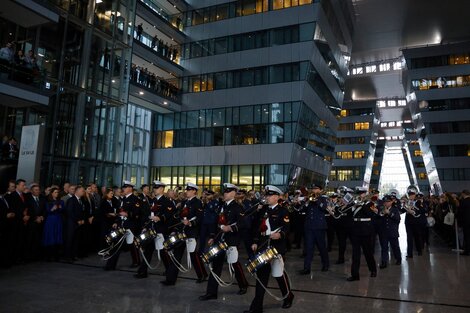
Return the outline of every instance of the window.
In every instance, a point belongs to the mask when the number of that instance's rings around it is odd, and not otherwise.
[[[418,179],[422,180],[426,180],[427,178],[427,174],[425,173],[419,173],[418,175]]]
[[[348,115],[348,111],[346,110],[341,110],[340,112],[340,116],[343,117],[349,116]]]
[[[370,66],[366,66],[366,73],[370,73],[378,71],[377,70],[376,65],[368,65]]]
[[[352,69],[352,74],[355,75],[363,74],[363,67],[357,67]]]
[[[399,106],[406,106],[406,100],[399,100],[397,101],[398,105]]]
[[[383,127],[387,127],[387,122],[384,122],[380,123],[380,126]]]
[[[365,151],[354,151],[354,158],[357,159],[365,158]]]
[[[354,130],[368,130],[369,128],[369,122],[364,122],[360,123],[361,122],[357,123],[354,123]]]
[[[390,71],[391,65],[390,67],[390,63],[383,63],[385,64],[380,64],[379,67],[379,71],[381,72],[386,71]]]
[[[393,64],[393,70],[401,70],[402,68],[402,63],[399,61],[395,62]]]
[[[415,150],[414,152],[414,156],[419,157],[417,156],[422,156],[422,151],[420,150]]]
[[[389,122],[388,125],[388,127],[395,127],[395,124],[397,123],[393,122]]]
[[[377,107],[382,108],[386,107],[386,101],[380,100],[378,101],[377,102]]]
[[[396,107],[396,101],[394,100],[388,100],[387,103],[388,107]]]

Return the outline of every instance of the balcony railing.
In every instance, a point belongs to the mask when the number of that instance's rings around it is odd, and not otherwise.
[[[17,82],[26,85],[37,88],[41,90],[48,91],[52,91],[56,90],[56,81],[47,77],[48,76],[46,70],[42,69],[37,66],[20,64],[13,63],[6,60],[0,58],[0,80],[8,80]]]
[[[155,74],[148,71],[142,68],[136,67],[134,63],[131,69],[131,80],[132,82],[141,86],[152,92],[172,101],[180,103],[180,98],[181,92],[179,88],[172,82],[163,78],[159,77]]]

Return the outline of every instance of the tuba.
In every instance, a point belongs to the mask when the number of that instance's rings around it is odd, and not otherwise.
[[[404,199],[402,199],[402,204],[406,211],[414,217],[417,218],[421,216],[419,215],[422,215],[417,213],[418,209],[415,204],[416,204],[416,200],[413,200],[409,198],[410,194],[417,194],[419,191],[418,187],[414,185],[411,185],[407,187],[406,195]]]

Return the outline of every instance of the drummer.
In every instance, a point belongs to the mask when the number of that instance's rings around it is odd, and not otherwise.
[[[151,261],[155,249],[158,249],[159,255],[163,262],[165,269],[167,269],[170,261],[168,256],[165,250],[163,250],[163,242],[164,238],[167,234],[167,222],[175,211],[174,204],[164,194],[164,189],[166,185],[160,181],[156,180],[153,183],[154,198],[150,200],[150,206],[148,210],[145,214],[148,219],[144,227],[152,229],[157,233],[157,237],[155,241],[152,241],[143,247],[143,252],[147,262]],[[148,266],[146,262],[142,262],[135,276],[137,278],[146,278],[147,276]]]
[[[218,283],[215,279],[214,274],[220,277],[226,256],[230,269],[230,274],[233,271],[239,287],[238,295],[244,295],[247,291],[248,283],[246,279],[242,268],[238,259],[238,247],[240,240],[239,227],[243,212],[243,208],[239,202],[235,201],[235,196],[239,189],[235,184],[225,183],[223,193],[224,204],[219,208],[217,226],[217,233],[212,233],[208,242],[209,247],[218,242],[225,241],[228,247],[227,252],[223,251],[213,259],[211,273],[209,277],[206,294],[198,298],[202,301],[213,299],[217,299],[218,287]]]
[[[273,247],[283,256],[287,250],[287,238],[290,223],[289,219],[288,210],[278,205],[278,201],[282,192],[279,188],[271,185],[266,185],[265,190],[267,204],[260,209],[256,218],[252,248],[256,252],[259,247],[261,252],[269,246]],[[291,307],[294,297],[290,287],[286,273],[284,271],[284,262],[282,256],[261,267],[257,271],[257,278],[255,296],[249,308],[245,313],[258,313],[263,311],[263,301],[270,274],[276,279],[284,299],[283,301],[282,308],[286,309]]]
[[[179,233],[183,232],[187,235],[186,245],[179,245],[174,248],[174,256],[177,262],[181,262],[185,249],[197,275],[196,283],[202,283],[208,276],[206,272],[201,259],[196,249],[196,239],[199,233],[199,226],[203,213],[202,201],[196,197],[199,186],[189,182],[186,185],[185,192],[186,200],[182,202],[180,216],[181,222],[175,225],[170,225],[168,231],[171,233]],[[175,285],[179,272],[179,270],[173,260],[169,265],[166,271],[166,279],[160,282],[165,286],[170,286]]]

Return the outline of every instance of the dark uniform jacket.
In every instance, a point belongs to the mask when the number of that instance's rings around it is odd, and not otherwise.
[[[190,225],[182,227],[184,231],[188,238],[197,238],[199,233],[200,223],[202,219],[203,213],[203,208],[201,200],[194,196],[192,199],[184,201],[182,204],[183,210],[186,208],[190,211],[186,219],[191,220]]]
[[[129,215],[124,219],[120,216],[117,217],[116,221],[118,225],[125,228],[129,228],[137,235],[135,232],[138,232],[139,223],[139,219],[141,211],[140,209],[141,205],[139,198],[133,194],[129,194],[131,195],[122,198],[122,205],[119,209],[119,212],[125,212]]]
[[[159,216],[160,220],[159,222],[152,222],[152,226],[154,230],[158,233],[163,233],[161,234],[167,235],[168,231],[168,225],[172,220],[171,216],[175,213],[176,209],[173,203],[170,199],[163,195],[159,198],[154,198],[151,204],[150,211],[146,216],[150,216],[153,211],[154,216]]]
[[[226,203],[219,207],[219,214],[223,214],[225,216],[226,224],[231,226],[232,232],[222,233],[220,226],[216,221],[217,225],[216,231],[221,232],[218,237],[226,242],[230,246],[238,246],[240,242],[240,238],[239,234],[240,224],[243,218],[243,207],[237,201],[233,200],[227,205]],[[215,232],[209,235],[216,240],[217,240]]]
[[[258,211],[255,221],[253,229],[253,243],[256,243],[261,250],[265,249],[267,244],[266,243],[269,239],[269,237],[262,233],[260,228],[265,224],[264,220],[267,219],[269,220],[269,224],[272,232],[280,227],[281,238],[277,240],[271,240],[270,245],[276,249],[280,254],[285,254],[287,251],[287,237],[290,229],[290,225],[289,214],[288,210],[277,204],[274,208],[269,207],[268,205],[264,205],[263,208]]]
[[[399,209],[395,206],[391,206],[389,215],[383,215],[381,218],[382,222],[381,226],[382,226],[381,230],[386,237],[391,238],[398,238],[399,236],[399,226],[401,218]]]
[[[356,205],[353,209],[353,223],[352,234],[358,236],[369,236],[374,234],[375,229],[373,224],[373,220],[377,214],[371,210],[374,202],[368,201],[365,203]]]
[[[309,202],[308,205],[303,207],[306,213],[305,222],[305,228],[308,230],[322,230],[327,229],[327,224],[326,220],[325,213],[327,213],[328,198],[324,196],[320,196],[315,200]]]

